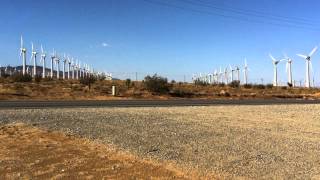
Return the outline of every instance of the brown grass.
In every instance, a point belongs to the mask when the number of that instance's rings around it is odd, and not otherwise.
[[[7,179],[71,179],[139,179],[192,179],[200,177],[194,173],[188,175],[175,167],[171,164],[162,164],[149,160],[142,160],[128,153],[116,150],[110,146],[80,138],[76,138],[71,136],[67,136],[59,132],[51,132],[28,126],[18,122],[18,124],[10,124],[0,127],[0,179]]]
[[[91,89],[75,80],[70,80],[64,81],[60,80],[42,81],[39,83],[32,82],[24,83],[14,82],[0,78],[0,100],[15,100],[22,99],[45,100],[97,100],[120,99],[132,98],[137,99],[157,99],[180,98],[206,98],[210,99],[225,98],[239,99],[258,98],[319,98],[319,89],[289,88],[284,89],[280,87],[268,89],[259,89],[255,87],[247,89],[242,87],[238,88],[232,88],[228,86],[221,87],[209,85],[207,86],[196,86],[193,84],[176,83],[171,85],[171,91],[167,94],[155,94],[146,90],[141,82],[134,82],[134,84],[129,87],[126,86],[125,81],[98,81],[92,85]],[[111,97],[111,89],[112,85],[116,85],[118,87],[119,93],[117,97]],[[220,93],[224,91],[227,93]]]

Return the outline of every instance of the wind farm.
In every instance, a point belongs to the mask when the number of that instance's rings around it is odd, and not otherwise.
[[[27,0],[21,2],[4,0],[0,8],[0,47],[0,179],[320,179],[320,133],[319,113],[320,107],[320,55],[318,51],[320,26],[319,2],[302,3],[297,0],[287,1],[253,1],[249,0],[233,1],[186,0],[82,1],[73,2],[60,0],[39,2]]]

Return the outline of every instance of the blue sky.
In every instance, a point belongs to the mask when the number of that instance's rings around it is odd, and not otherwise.
[[[256,81],[263,78],[266,83],[272,81],[273,67],[267,53],[271,52],[276,57],[281,57],[283,51],[293,58],[293,76],[295,80],[304,80],[305,62],[294,54],[299,53],[309,53],[315,45],[319,45],[320,39],[320,2],[313,0],[304,1],[300,0],[226,0],[222,1],[214,0],[203,0],[199,1],[191,0],[70,0],[23,0],[2,0],[0,10],[0,64],[5,65],[19,65],[19,43],[21,33],[24,38],[25,44],[30,51],[32,40],[39,50],[42,43],[46,50],[51,52],[53,47],[60,53],[68,53],[82,61],[92,64],[97,70],[109,71],[122,78],[129,76],[134,79],[134,72],[139,72],[140,78],[147,73],[158,73],[181,81],[184,74],[189,81],[192,74],[202,72],[211,72],[216,68],[232,65],[243,65],[243,58],[247,58],[250,69],[249,80]],[[320,81],[320,51],[313,57],[313,66],[316,82]],[[281,63],[279,67],[280,81],[286,81],[285,63]],[[259,16],[251,16],[235,13],[230,9],[250,12],[255,11]],[[283,21],[279,20],[282,16],[291,17]],[[288,21],[294,22],[287,28]],[[200,1],[202,5],[197,5]]]

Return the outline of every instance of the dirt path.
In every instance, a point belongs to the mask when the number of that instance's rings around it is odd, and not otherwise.
[[[120,152],[110,147],[97,143],[91,142],[87,140],[65,135],[61,133],[42,130],[19,123],[20,124],[10,124],[0,127],[0,179],[23,179],[27,178],[40,179],[75,179],[81,177],[84,179],[144,179],[189,179],[184,173],[176,169],[171,165],[167,164],[165,165],[144,160],[139,159],[127,153]]]

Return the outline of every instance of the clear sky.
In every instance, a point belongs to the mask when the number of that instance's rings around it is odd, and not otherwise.
[[[232,65],[243,65],[244,58],[247,58],[250,70],[249,77],[250,81],[257,81],[262,78],[267,82],[271,82],[273,74],[273,67],[268,55],[269,51],[276,57],[281,57],[283,51],[293,58],[293,76],[295,80],[303,80],[305,73],[305,62],[294,54],[299,53],[309,53],[315,45],[319,45],[320,39],[320,1],[313,0],[191,0],[32,0],[2,0],[0,8],[0,64],[20,65],[19,54],[20,35],[23,35],[27,49],[31,48],[31,40],[35,43],[37,50],[42,43],[46,51],[51,51],[53,47],[60,53],[68,53],[82,61],[92,64],[97,70],[110,71],[121,78],[125,78],[124,71],[134,79],[134,72],[138,72],[141,77],[147,73],[156,73],[182,81],[185,74],[188,81],[193,73],[201,73],[211,72],[216,68]],[[313,61],[316,82],[320,82],[320,51],[315,54]],[[279,75],[281,81],[286,81],[285,62],[279,65]]]

